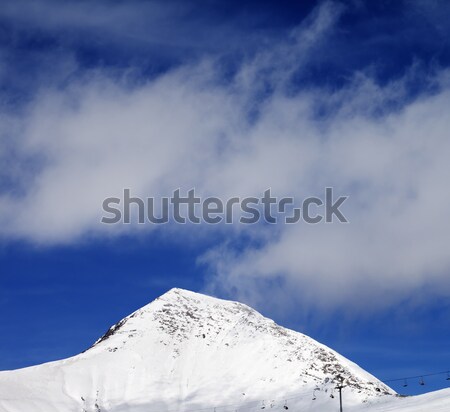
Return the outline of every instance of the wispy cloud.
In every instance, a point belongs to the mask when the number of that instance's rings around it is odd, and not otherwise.
[[[4,239],[18,238],[44,244],[75,242],[88,236],[113,236],[125,232],[140,233],[149,227],[106,227],[99,224],[103,198],[120,195],[125,186],[141,197],[168,194],[178,187],[223,197],[259,195],[270,186],[276,194],[298,197],[321,194],[324,188],[332,185],[338,193],[351,196],[345,210],[351,224],[272,226],[228,228],[204,228],[207,234],[219,231],[225,243],[208,251],[201,261],[210,265],[210,286],[255,303],[270,286],[273,303],[280,292],[311,307],[332,308],[341,306],[378,308],[417,293],[450,295],[447,273],[450,267],[448,236],[450,225],[446,210],[450,200],[445,178],[450,175],[448,138],[450,93],[448,72],[442,68],[428,74],[418,64],[401,77],[381,85],[366,71],[352,72],[340,87],[312,86],[299,82],[326,47],[330,48],[343,8],[325,2],[303,24],[282,40],[273,41],[235,64],[234,72],[224,77],[224,69],[215,58],[202,57],[201,62],[182,65],[134,84],[100,69],[88,73],[64,87],[43,88],[20,115],[5,112],[0,153],[10,167],[3,169],[3,193],[0,199],[1,232]],[[242,241],[235,244],[236,230],[248,239],[258,239],[257,246],[251,241],[242,249]],[[421,92],[411,93],[411,79],[421,78]],[[80,24],[76,11],[51,24],[57,25],[69,18]],[[2,12],[19,19],[13,5]],[[176,234],[179,229],[171,225],[166,230]],[[109,15],[106,26],[117,17]]]

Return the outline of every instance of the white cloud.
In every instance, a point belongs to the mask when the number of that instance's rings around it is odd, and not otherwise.
[[[224,83],[215,64],[207,61],[195,66],[183,66],[134,88],[114,81],[101,74],[61,90],[43,90],[24,115],[3,124],[5,137],[14,135],[14,166],[3,173],[25,190],[4,192],[0,199],[1,232],[4,239],[17,238],[47,244],[78,241],[86,236],[113,236],[124,231],[137,232],[150,228],[114,226],[107,227],[99,223],[102,202],[105,197],[120,196],[125,186],[142,197],[172,193],[173,189],[195,187],[199,193],[220,196],[259,196],[269,186],[277,196],[288,195],[301,199],[309,195],[321,195],[325,187],[332,185],[337,193],[351,196],[344,207],[350,224],[238,227],[248,236],[259,240],[259,245],[237,251],[233,241],[236,228],[208,227],[206,232],[220,230],[226,242],[203,257],[212,272],[210,287],[226,290],[247,300],[258,300],[258,292],[270,284],[275,298],[277,289],[300,297],[305,304],[325,308],[345,305],[378,307],[419,292],[450,294],[447,276],[450,266],[448,205],[450,201],[448,188],[450,142],[448,138],[450,90],[445,71],[429,79],[436,90],[411,100],[407,98],[408,77],[380,87],[362,73],[354,74],[354,80],[338,90],[315,88],[290,90],[290,76],[305,67],[318,46],[331,34],[340,10],[326,3],[313,19],[296,31],[289,41],[276,45],[244,63],[233,80]],[[3,138],[0,153],[10,153],[11,138]],[[179,228],[171,226],[163,229],[175,234]],[[272,90],[261,98],[264,87]]]

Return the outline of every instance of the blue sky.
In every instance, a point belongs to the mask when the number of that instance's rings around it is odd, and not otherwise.
[[[246,302],[281,324],[303,332],[327,344],[382,379],[411,376],[450,369],[450,265],[448,203],[450,71],[448,5],[444,1],[248,2],[193,1],[63,2],[40,0],[35,2],[5,1],[0,11],[0,299],[1,312],[0,369],[12,369],[70,356],[88,348],[111,324],[175,286]],[[167,195],[177,188],[225,198],[233,196],[260,196],[268,186],[279,196],[303,197],[322,193],[329,186],[349,197],[345,211],[350,224],[296,225],[164,225],[100,225],[102,199],[120,194],[124,187],[143,197]],[[402,392],[417,393],[450,384],[442,376],[429,380],[426,385],[392,386]]]

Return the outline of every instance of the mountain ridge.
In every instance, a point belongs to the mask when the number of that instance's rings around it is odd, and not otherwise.
[[[350,407],[381,402],[395,398],[395,392],[366,371],[326,346],[301,333],[282,327],[245,304],[216,298],[177,288],[173,288],[152,302],[135,311],[115,324],[86,351],[70,358],[15,371],[0,372],[0,412],[46,412],[77,411],[94,412],[187,411],[221,405],[254,405],[254,410],[261,409],[260,399],[264,399],[275,408],[283,406],[279,401],[275,404],[275,399],[292,394],[300,396],[298,405],[308,405],[308,410],[319,411],[336,404],[336,386],[339,375],[345,388],[346,405]]]
[[[160,321],[160,330],[167,333],[175,338],[184,339],[189,338],[183,326],[176,323],[175,319],[185,317],[187,321],[185,326],[203,321],[202,329],[193,336],[205,339],[212,334],[216,334],[215,341],[219,335],[222,340],[226,339],[220,333],[221,325],[218,330],[211,330],[214,326],[210,321],[219,321],[232,322],[223,313],[224,309],[228,315],[234,315],[236,324],[243,323],[264,331],[274,338],[285,338],[285,346],[293,346],[296,337],[304,341],[300,343],[311,345],[314,341],[314,354],[317,359],[324,363],[321,372],[331,376],[343,375],[345,384],[359,390],[374,390],[379,393],[390,394],[395,393],[389,388],[370,375],[377,385],[370,381],[373,388],[367,385],[361,385],[360,379],[350,375],[339,362],[334,351],[324,345],[317,342],[302,333],[282,327],[270,319],[265,317],[249,306],[239,302],[220,299],[178,288],[173,288],[152,302],[137,310],[114,325],[98,340],[94,343],[93,348],[118,334],[128,334],[128,338],[133,338],[140,328],[133,326],[133,318],[145,319],[153,314],[153,321]],[[314,366],[314,362],[310,362],[307,373],[319,384],[323,377],[316,376],[313,372],[320,372],[320,368]],[[203,310],[211,306],[217,310],[218,318],[214,319],[211,312],[206,316],[199,316],[199,306],[203,306]],[[306,360],[297,347],[285,360],[292,363],[294,356],[299,360]],[[116,351],[120,347],[109,345],[108,350]],[[158,303],[162,303],[162,307],[152,311]],[[234,343],[223,343],[228,346]],[[131,323],[131,328],[125,327]],[[175,357],[178,352],[175,347]],[[128,340],[122,343],[127,344]]]

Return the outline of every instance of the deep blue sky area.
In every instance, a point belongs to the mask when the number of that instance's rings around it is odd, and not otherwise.
[[[192,2],[98,1],[95,6],[88,2],[40,0],[36,2],[6,1],[0,12],[0,123],[8,124],[7,115],[16,118],[27,115],[38,98],[49,90],[61,92],[101,75],[134,89],[169,71],[207,59],[217,61],[225,84],[234,75],[243,61],[290,38],[290,33],[311,23],[319,7],[326,3],[339,17],[330,37],[322,43],[301,69],[293,72],[288,85],[291,91],[320,89],[334,91],[346,86],[360,73],[368,74],[380,88],[405,77],[401,102],[395,99],[377,107],[376,115],[391,111],[421,95],[436,94],[436,82],[429,80],[450,67],[450,5],[443,1],[342,1],[328,2],[306,1],[241,1],[197,0]],[[139,235],[93,236],[80,234],[70,239],[40,239],[38,235],[31,235],[18,224],[16,230],[0,231],[0,370],[21,368],[74,355],[86,349],[114,323],[173,287],[204,291],[211,276],[208,266],[198,262],[206,251],[223,243],[222,232],[173,240],[161,230]],[[264,305],[256,308],[282,325],[305,333],[336,350],[381,379],[392,379],[450,370],[450,301],[444,293],[431,299],[400,297],[395,305],[373,311],[368,306],[367,313],[353,313],[337,308],[304,315],[295,311],[272,310]],[[40,158],[31,157],[29,146],[21,153],[12,133],[1,130],[0,195],[23,200],[33,176],[41,172]],[[445,374],[426,379],[426,386],[420,386],[417,379],[410,380],[405,388],[401,382],[391,384],[394,389],[404,394],[415,394],[450,386]],[[234,234],[229,241],[236,250],[242,249],[246,239]],[[327,118],[329,106],[317,107],[316,116]],[[6,209],[14,211],[15,203],[9,202]],[[10,130],[21,131],[20,121]],[[234,297],[224,292],[218,297]],[[193,225],[186,231],[198,229]]]

